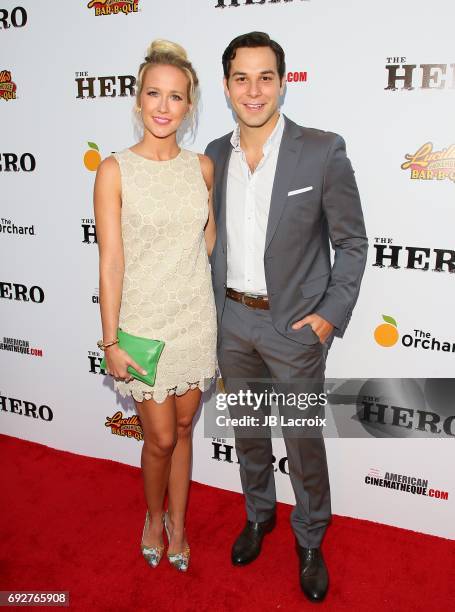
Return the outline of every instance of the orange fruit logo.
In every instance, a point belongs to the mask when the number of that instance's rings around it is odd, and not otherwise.
[[[397,324],[394,318],[390,317],[391,316],[382,315],[384,322],[375,328],[374,337],[378,344],[384,347],[390,347],[396,344],[399,338],[399,334],[397,328]]]
[[[96,171],[98,167],[101,162],[101,157],[98,146],[92,142],[88,142],[89,149],[85,152],[83,160],[85,167],[90,171]]]

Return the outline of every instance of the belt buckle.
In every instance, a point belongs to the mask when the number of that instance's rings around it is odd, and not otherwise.
[[[245,304],[245,298],[257,299],[259,295],[246,292],[245,291],[242,295],[242,304],[246,306],[248,306],[249,305]]]

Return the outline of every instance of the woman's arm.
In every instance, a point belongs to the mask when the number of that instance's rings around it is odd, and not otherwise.
[[[94,191],[94,207],[97,238],[99,253],[99,281],[100,307],[103,336],[103,341],[108,342],[116,339],[120,309],[124,270],[124,259],[121,229],[121,185],[120,170],[117,162],[113,157],[109,157],[100,164],[96,177]]]
[[[117,162],[114,157],[109,157],[100,164],[96,177],[94,191],[94,205],[96,229],[99,252],[99,284],[100,306],[104,342],[108,342],[116,339],[118,326],[124,275],[124,256],[121,226],[121,183],[120,170]],[[127,370],[128,365],[145,375],[147,372],[136,363],[126,352],[119,348],[118,343],[106,348],[106,359],[107,373],[111,374],[116,378],[128,382],[133,379]]]
[[[213,192],[214,170],[214,166],[212,160],[206,155],[199,154],[199,159],[203,176],[209,193],[208,202],[208,219],[204,231],[208,255],[210,256],[214,247],[216,239],[216,230],[213,206]]]

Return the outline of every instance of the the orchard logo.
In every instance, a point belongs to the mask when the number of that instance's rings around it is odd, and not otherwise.
[[[421,271],[444,272],[455,273],[455,250],[451,249],[433,248],[426,246],[407,246],[397,245],[393,243],[393,239],[388,237],[375,237],[374,242],[375,260],[372,266],[378,268],[416,270]]]
[[[94,9],[95,13],[95,16],[103,16],[122,13],[126,14],[138,12],[138,8],[139,0],[90,0],[87,6],[88,9]]]
[[[99,304],[99,289],[100,288],[96,287],[91,297],[91,302],[94,304]]]
[[[101,162],[101,156],[97,144],[93,142],[88,142],[88,149],[84,152],[83,162],[86,169],[90,171],[96,171],[98,167]]]
[[[1,217],[0,220],[0,234],[9,234],[20,235],[35,236],[35,229],[34,225],[29,226],[17,225],[10,219]]]
[[[75,81],[77,86],[76,99],[86,99],[105,98],[124,97],[128,96],[133,97],[135,94],[136,77],[132,75],[122,75],[118,76],[112,75],[95,77],[89,76],[88,71],[79,71],[75,73]]]
[[[390,347],[396,344],[399,338],[399,332],[398,334],[397,324],[394,318],[386,315],[382,315],[383,323],[377,326],[374,332],[374,337],[377,343],[381,346],[386,347]]]
[[[17,89],[16,83],[12,80],[12,76],[10,71],[6,70],[0,70],[0,98],[7,101],[16,99],[16,95]]]
[[[444,340],[433,336],[431,332],[419,329],[413,329],[412,332],[407,332],[401,336],[401,343],[403,347],[436,351],[440,351],[448,353],[455,353],[455,342],[448,340]],[[377,326],[374,331],[374,338],[377,344],[383,347],[388,348],[394,346],[400,339],[397,322],[394,318],[388,315],[381,315],[384,322]]]
[[[455,144],[452,144],[447,147],[440,150],[435,150],[432,142],[428,142],[417,149],[415,153],[405,155],[406,162],[401,165],[402,170],[410,170],[410,178],[420,180],[441,180],[448,179],[455,182]]]
[[[434,63],[426,64],[408,63],[406,57],[398,56],[386,57],[387,84],[384,89],[391,91],[411,91],[415,89],[428,90],[434,90],[455,89],[455,63]]]
[[[106,417],[105,427],[110,428],[113,435],[117,435],[123,437],[133,438],[139,441],[143,440],[143,433],[139,418],[136,414],[126,418],[121,411],[116,411],[112,417]]]

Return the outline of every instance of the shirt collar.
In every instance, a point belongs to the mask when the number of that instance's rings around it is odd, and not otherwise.
[[[268,152],[268,151],[274,148],[279,146],[283,133],[285,125],[284,120],[282,113],[280,113],[279,118],[276,125],[274,129],[266,141],[263,146],[263,152],[265,156]],[[231,137],[230,142],[232,146],[236,152],[241,152],[242,150],[240,146],[240,127],[238,123],[237,123]]]

